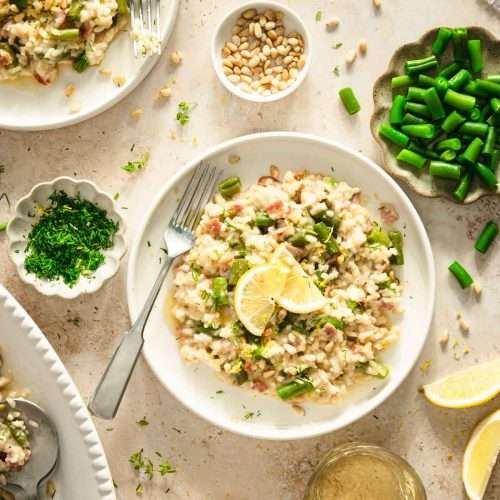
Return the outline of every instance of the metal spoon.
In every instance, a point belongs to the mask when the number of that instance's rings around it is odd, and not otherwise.
[[[43,481],[49,478],[55,470],[59,456],[59,444],[56,430],[52,422],[44,411],[33,402],[22,399],[15,399],[15,409],[10,407],[7,403],[3,404],[6,408],[0,411],[0,416],[5,416],[12,410],[19,411],[26,422],[30,433],[29,439],[32,452],[30,459],[20,472],[7,473],[7,482],[9,487],[14,486],[11,491],[15,496],[15,500],[35,500],[43,497],[38,494],[38,489]],[[37,422],[38,427],[30,426],[29,421]]]

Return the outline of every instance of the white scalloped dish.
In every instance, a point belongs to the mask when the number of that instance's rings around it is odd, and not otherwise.
[[[53,421],[58,431],[60,443],[60,459],[53,479],[56,489],[55,500],[116,500],[112,479],[105,455],[94,425],[79,393],[60,359],[38,327],[10,293],[0,284],[0,344],[6,367],[13,372],[16,386],[29,388],[34,401],[42,406]]]
[[[126,252],[125,229],[125,224],[123,219],[119,214],[112,198],[106,193],[100,190],[93,182],[86,180],[76,180],[69,177],[59,177],[52,181],[38,184],[24,197],[20,199],[16,205],[14,216],[9,223],[7,229],[7,234],[9,241],[8,250],[9,256],[16,266],[19,276],[24,282],[34,286],[41,293],[49,296],[53,295],[68,299],[73,299],[83,293],[92,293],[100,289],[104,282],[113,276],[118,270],[121,259]],[[26,255],[27,237],[40,214],[40,209],[50,205],[49,196],[55,191],[63,191],[73,197],[80,195],[82,199],[88,200],[106,211],[109,218],[120,225],[114,237],[114,242],[112,247],[102,252],[106,258],[104,262],[91,276],[81,276],[79,280],[73,287],[69,287],[61,280],[50,281],[41,279],[27,272],[24,264]]]

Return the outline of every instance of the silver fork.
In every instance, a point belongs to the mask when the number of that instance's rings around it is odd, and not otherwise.
[[[200,212],[212,196],[218,179],[217,169],[213,166],[205,166],[202,162],[196,169],[187,186],[177,208],[171,218],[164,235],[167,251],[164,262],[140,314],[129,331],[122,339],[106,369],[89,403],[88,408],[93,415],[106,419],[111,419],[115,417],[144,343],[143,332],[151,311],[162,285],[174,259],[190,250],[194,243],[194,231],[199,221]]]
[[[160,53],[160,0],[128,0],[131,14],[132,28],[135,33],[149,33],[155,35],[158,41],[158,43],[153,52]],[[138,49],[139,45],[138,40],[134,39],[133,44],[134,54],[137,58],[139,50]]]

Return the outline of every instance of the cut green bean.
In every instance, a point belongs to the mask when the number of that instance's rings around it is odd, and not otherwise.
[[[361,107],[351,87],[346,87],[341,89],[338,93],[341,100],[347,112],[351,115],[355,114],[360,111]]]
[[[449,42],[452,37],[452,30],[446,27],[441,27],[438,31],[432,46],[432,53],[437,56],[443,54]]]
[[[456,111],[452,111],[446,118],[440,127],[446,132],[451,133],[458,128],[459,128],[461,124],[465,122],[466,119],[459,113]]]
[[[270,217],[268,213],[264,211],[257,211],[255,217],[255,225],[260,228],[267,228],[273,225],[274,225],[274,220]]]
[[[476,98],[468,95],[459,93],[450,89],[448,89],[444,97],[445,102],[449,105],[460,110],[466,111],[470,111],[476,104]]]
[[[428,88],[436,85],[436,79],[425,74],[419,74],[418,77],[418,83],[420,86]]]
[[[405,110],[413,114],[423,118],[431,118],[431,114],[427,106],[424,104],[412,102],[406,102],[405,106]]]
[[[488,125],[485,123],[466,121],[461,126],[459,129],[459,133],[465,136],[481,137],[485,137],[488,131]]]
[[[221,195],[226,199],[231,197],[241,191],[241,183],[240,178],[236,176],[232,176],[224,180],[218,184],[218,190]]]
[[[332,236],[333,232],[333,228],[328,226],[323,222],[319,222],[314,224],[313,229],[318,238],[319,242],[326,243]]]
[[[392,247],[397,251],[397,255],[392,255],[390,259],[394,265],[404,265],[403,239],[401,231],[389,231],[388,235],[390,239]]]
[[[235,286],[241,277],[249,268],[249,264],[247,260],[243,258],[234,259],[231,265],[230,272],[229,281],[229,285]]]
[[[425,123],[426,124],[407,125],[403,125],[401,128],[402,132],[410,136],[425,139],[433,139],[436,135],[436,128],[433,124]]]
[[[470,111],[469,116],[469,120],[476,122],[481,121],[481,109],[477,107],[475,107]]]
[[[389,116],[389,120],[392,125],[401,124],[403,121],[404,111],[406,100],[404,96],[400,95],[396,95],[393,100]]]
[[[475,249],[479,252],[483,254],[487,252],[492,243],[499,233],[499,229],[496,223],[490,220],[485,226],[477,239],[475,243]]]
[[[71,41],[79,39],[80,35],[80,31],[76,28],[60,29],[52,28],[48,36],[53,40],[64,41]]]
[[[492,155],[495,149],[495,147],[498,137],[498,129],[492,126],[489,126],[484,145],[482,153],[485,155]]]
[[[419,154],[415,152],[408,149],[402,149],[397,156],[397,160],[406,163],[415,167],[419,169],[423,169],[427,160],[426,158]]]
[[[451,272],[458,282],[462,289],[464,289],[468,287],[472,284],[474,280],[461,264],[457,261],[454,261],[448,268],[450,272]]]
[[[477,80],[473,80],[473,81],[468,82],[462,90],[463,93],[474,96],[480,98],[487,98],[488,96],[489,95],[478,87]]]
[[[461,67],[457,62],[453,62],[443,68],[438,72],[438,76],[443,77],[446,79],[448,79],[458,72],[461,68]]]
[[[435,83],[434,86],[436,89],[440,97],[443,97],[448,89],[449,88],[449,84],[447,79],[441,76],[437,76],[435,79]]]
[[[434,177],[437,177],[447,179],[453,179],[457,180],[460,178],[462,170],[461,165],[453,164],[441,161],[431,161],[429,168],[429,174]]]
[[[289,237],[287,241],[292,245],[296,247],[302,248],[306,246],[308,243],[308,241],[304,232],[298,231]]]
[[[490,80],[477,79],[477,81],[476,79],[478,89],[479,89],[485,92],[488,96],[495,97],[500,97],[500,84]]]
[[[73,0],[67,13],[68,17],[74,21],[79,21],[81,12],[83,9],[84,5],[82,1],[77,0]]]
[[[391,247],[391,240],[387,232],[382,230],[378,227],[375,227],[367,236],[367,243],[373,245],[382,245],[387,247]]]
[[[453,77],[449,79],[448,84],[450,89],[457,91],[461,90],[463,87],[469,83],[472,77],[469,71],[462,69],[456,73]]]
[[[498,181],[496,176],[494,172],[489,168],[483,164],[478,161],[474,166],[475,171],[487,187],[491,189],[495,189],[497,187]]]
[[[495,149],[490,157],[489,168],[495,173],[500,163],[500,149]]]
[[[396,144],[403,147],[407,146],[410,140],[408,136],[392,127],[387,123],[382,123],[379,128],[379,134],[383,137]]]
[[[298,377],[294,381],[284,384],[277,388],[277,394],[281,399],[286,400],[302,395],[306,393],[314,390],[314,386],[310,380],[303,377]]]
[[[433,120],[439,120],[445,117],[446,115],[445,111],[436,89],[432,87],[424,91],[424,100],[431,114]]]
[[[414,82],[414,78],[413,78],[408,75],[401,75],[399,76],[393,77],[391,80],[391,87],[392,89],[396,89],[411,86]]]
[[[418,87],[411,86],[408,88],[407,95],[407,100],[410,101],[415,101],[425,103],[425,98],[424,98],[426,90]]]
[[[447,162],[451,162],[455,159],[457,155],[456,151],[454,151],[450,149],[446,150],[444,150],[440,155],[440,159],[443,161]]]
[[[438,63],[437,58],[433,55],[426,58],[414,60],[407,61],[405,64],[405,73],[409,75],[415,75],[424,72],[428,71],[437,67]]]
[[[489,103],[486,103],[481,110],[479,121],[484,122],[486,121],[492,112],[492,109]]]
[[[461,178],[457,187],[453,193],[454,198],[458,201],[463,202],[470,190],[471,185],[473,177],[473,172],[469,171]]]
[[[482,149],[483,145],[483,141],[479,137],[475,137],[472,142],[471,141],[462,155],[463,159],[468,163],[472,165],[476,163],[478,159]]]
[[[75,71],[79,73],[81,73],[85,71],[90,65],[90,63],[87,56],[85,52],[83,52],[75,58],[73,61],[72,66]]]
[[[412,124],[423,124],[427,122],[422,118],[416,116],[410,113],[405,113],[401,122],[401,124],[405,125]]]
[[[440,141],[435,145],[435,149],[438,151],[449,149],[453,150],[454,151],[458,151],[462,148],[462,144],[459,138],[458,138],[452,137],[454,138],[448,138]]]
[[[430,159],[439,159],[439,155],[437,154],[433,151],[429,149],[424,148],[413,142],[410,142],[409,146],[408,144],[408,149],[420,155]]]
[[[486,77],[487,80],[490,81],[500,84],[500,74],[491,74]]]
[[[345,328],[345,325],[343,320],[329,316],[325,316],[327,317],[320,318],[316,325],[316,327],[321,328],[325,326],[327,324],[333,325],[337,330],[342,330],[342,332]]]
[[[460,62],[465,62],[467,59],[467,46],[468,32],[466,28],[455,28],[452,33],[454,60]]]
[[[228,283],[225,277],[215,277],[212,281],[212,297],[214,304],[216,308],[224,305],[228,305]]]
[[[470,39],[467,43],[469,59],[471,64],[471,69],[473,73],[478,73],[482,71],[484,66],[483,57],[482,53],[481,40],[477,39]]]

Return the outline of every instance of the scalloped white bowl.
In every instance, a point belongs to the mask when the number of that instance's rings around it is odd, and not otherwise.
[[[36,184],[29,193],[18,201],[15,208],[15,214],[7,226],[7,236],[9,240],[8,249],[9,256],[15,265],[20,277],[24,282],[33,286],[41,293],[48,296],[57,296],[67,299],[73,299],[84,293],[92,293],[100,289],[102,285],[118,271],[121,259],[126,251],[125,228],[124,220],[118,212],[113,199],[106,193],[102,191],[92,182],[88,180],[76,180],[69,177],[59,177],[49,182]],[[106,210],[108,217],[119,224],[119,229],[114,238],[114,244],[110,249],[104,250],[105,261],[91,277],[80,277],[79,281],[71,288],[61,280],[50,281],[41,279],[27,272],[24,264],[27,241],[27,237],[34,223],[38,220],[37,207],[47,208],[50,203],[48,198],[55,191],[64,191],[69,195],[75,197],[78,193],[83,198]]]

